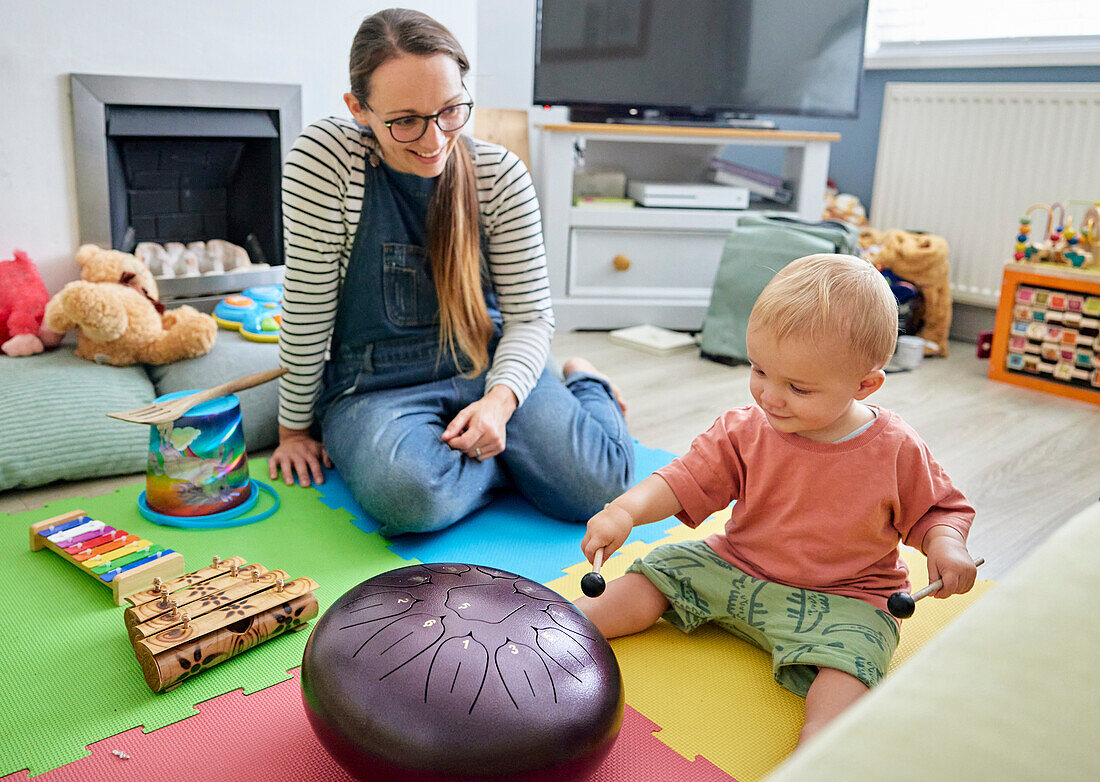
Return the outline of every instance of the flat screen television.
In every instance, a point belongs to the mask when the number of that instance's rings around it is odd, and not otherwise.
[[[533,104],[568,106],[571,121],[627,121],[729,123],[764,115],[852,118],[858,116],[868,0],[539,0],[537,7]]]

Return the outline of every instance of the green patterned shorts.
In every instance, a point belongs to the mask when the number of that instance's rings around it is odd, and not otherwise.
[[[772,655],[774,680],[787,689],[804,698],[820,667],[834,668],[852,675],[870,687],[882,679],[899,640],[898,624],[889,614],[862,600],[790,587],[753,578],[727,563],[702,541],[664,544],[634,562],[627,571],[644,574],[668,599],[671,605],[662,618],[687,633],[710,621]]]

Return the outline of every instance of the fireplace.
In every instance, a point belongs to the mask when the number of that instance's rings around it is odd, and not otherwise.
[[[188,244],[223,239],[245,249],[253,266],[225,273],[158,278],[161,298],[173,304],[189,303],[209,312],[225,294],[282,281],[283,260],[280,187],[281,162],[301,128],[300,87],[290,85],[71,74],[80,241],[132,252],[140,242]]]

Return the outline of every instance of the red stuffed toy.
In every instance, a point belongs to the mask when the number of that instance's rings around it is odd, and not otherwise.
[[[0,261],[0,353],[10,356],[25,356],[35,354],[56,345],[63,336],[50,330],[43,325],[44,310],[50,297],[36,266],[26,253],[20,250],[14,250],[14,260]]]

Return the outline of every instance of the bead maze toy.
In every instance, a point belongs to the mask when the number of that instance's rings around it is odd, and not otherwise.
[[[239,294],[228,296],[215,306],[214,317],[218,324],[224,328],[237,331],[246,339],[258,342],[278,342],[281,323],[281,303],[283,292],[282,285],[249,287]]]
[[[30,547],[33,552],[47,547],[112,589],[115,605],[122,605],[124,599],[149,587],[157,579],[172,579],[184,573],[184,557],[173,550],[158,546],[143,538],[89,517],[82,509],[70,512],[30,525]]]
[[[170,690],[196,674],[281,634],[301,629],[320,612],[314,591],[319,585],[307,576],[290,580],[283,570],[268,571],[260,564],[245,565],[244,558],[235,556],[224,560],[214,556],[211,565],[167,581],[160,579],[150,588],[129,596],[130,607],[124,612],[124,622],[146,682],[155,693]]]
[[[1072,216],[1066,215],[1064,206],[1060,203],[1050,205],[1034,204],[1028,208],[1020,220],[1013,259],[1018,262],[1061,264],[1076,268],[1089,268],[1097,265],[1096,249],[1100,220],[1100,213],[1095,205],[1085,213],[1080,230],[1074,230]],[[1037,210],[1046,211],[1047,217],[1044,233],[1037,235],[1038,231],[1033,232],[1031,213]],[[1055,210],[1059,214],[1055,220]]]

